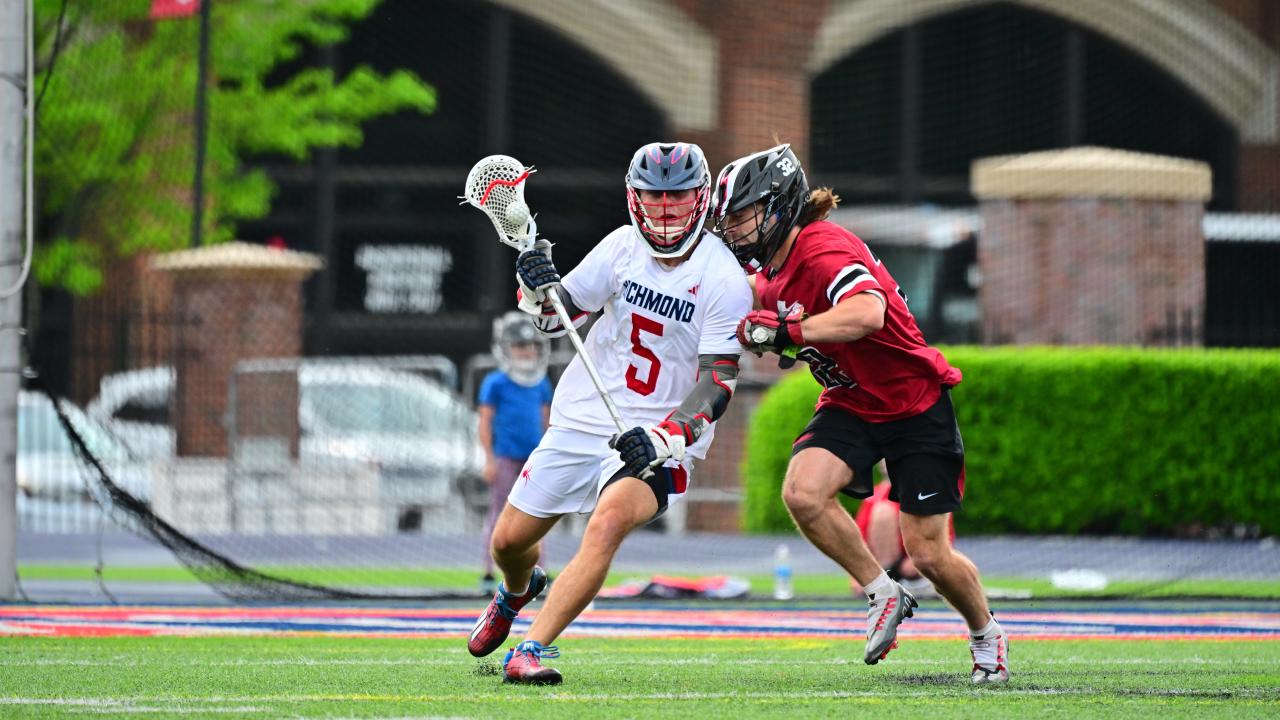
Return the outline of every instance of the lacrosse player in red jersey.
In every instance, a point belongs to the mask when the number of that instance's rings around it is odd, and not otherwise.
[[[736,383],[740,348],[734,332],[738,322],[751,308],[751,291],[741,267],[722,242],[702,229],[710,198],[710,176],[701,148],[689,143],[651,143],[636,151],[625,178],[630,222],[607,235],[574,270],[561,278],[552,261],[546,240],[518,257],[519,304],[541,332],[553,337],[566,333],[558,314],[549,307],[548,294],[554,287],[577,325],[593,312],[602,311],[583,344],[628,430],[620,433],[578,356],[563,373],[552,399],[551,426],[524,466],[493,533],[491,551],[504,580],[470,635],[468,649],[474,656],[486,656],[504,643],[516,614],[546,587],[546,573],[536,565],[540,540],[564,514],[591,512],[579,549],[560,574],[525,637],[504,659],[505,681],[554,685],[562,680],[560,672],[541,663],[559,652],[551,644],[600,590],[613,557],[626,534],[656,518],[685,493],[694,460],[704,456],[712,440],[714,421],[724,413]]]
[[[962,373],[925,342],[896,282],[861,239],[825,219],[839,199],[826,187],[810,193],[802,166],[787,144],[734,160],[720,172],[714,191],[715,228],[740,261],[761,269],[752,279],[757,307],[738,326],[739,342],[753,353],[775,352],[805,361],[823,388],[814,417],[795,442],[783,487],[783,499],[801,532],[862,585],[870,601],[864,662],[874,665],[896,646],[896,627],[918,606],[912,595],[885,573],[868,549],[855,524],[836,499],[837,492],[864,499],[872,494],[872,466],[885,457],[892,485],[890,498],[899,503],[902,540],[913,563],[968,623],[974,663],[970,678],[977,684],[1008,681],[1008,639],[990,611],[975,565],[949,544],[948,519],[960,507],[964,488],[964,449],[948,390],[960,382]]]

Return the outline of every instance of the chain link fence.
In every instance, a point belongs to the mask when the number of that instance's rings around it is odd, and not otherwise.
[[[861,235],[897,278],[926,337],[937,344],[1086,343],[1275,348],[1280,339],[1280,121],[1275,113],[1280,32],[1264,1],[1184,3],[879,2],[761,3],[715,0],[562,3],[383,0],[379,2],[236,0],[212,3],[206,16],[150,1],[36,0],[38,281],[25,294],[30,367],[59,399],[63,417],[34,384],[19,402],[18,520],[25,546],[130,531],[157,538],[190,564],[217,564],[216,587],[232,587],[237,567],[266,571],[280,594],[315,598],[318,586],[404,594],[471,587],[479,573],[488,496],[476,428],[475,391],[495,361],[488,353],[493,318],[515,306],[510,254],[478,213],[457,206],[468,166],[497,151],[538,167],[527,196],[562,271],[574,267],[605,234],[627,222],[623,173],[634,148],[654,140],[693,140],[706,150],[714,174],[727,160],[781,141],[793,143],[814,186],[831,186],[845,200],[831,219]],[[749,357],[744,378],[685,502],[633,541],[636,571],[771,573],[775,546],[797,538],[741,539],[742,459],[753,408],[779,371]],[[1008,574],[1079,562],[1067,545],[1052,543]],[[993,173],[1031,166],[1013,185],[985,185],[979,162],[1004,157]],[[1172,161],[1188,163],[1199,184],[1169,191],[1161,175]],[[1129,177],[1128,192],[1093,199],[1100,157],[1102,178]],[[580,522],[549,539],[553,562],[568,559]],[[557,381],[573,351],[555,346],[549,375]],[[1067,165],[1076,185],[1046,187]],[[1258,554],[1255,569],[1274,568],[1272,555]],[[817,557],[814,572],[835,572]]]

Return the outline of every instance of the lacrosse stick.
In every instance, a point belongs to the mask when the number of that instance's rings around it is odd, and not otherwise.
[[[521,252],[532,250],[537,238],[536,223],[528,206],[524,201],[524,182],[535,169],[523,166],[517,159],[503,155],[492,155],[477,162],[468,174],[463,200],[481,210],[492,221],[501,242]],[[546,292],[569,337],[615,424],[619,433],[627,430],[615,405],[585,349],[569,315],[555,288],[551,286]]]

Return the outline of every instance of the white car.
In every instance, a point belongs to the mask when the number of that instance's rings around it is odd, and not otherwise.
[[[319,362],[304,364],[299,370],[300,402],[301,456],[319,462],[327,458],[366,460],[402,472],[427,468],[458,473],[483,471],[483,453],[475,436],[477,418],[475,413],[443,386],[410,373]]]
[[[448,494],[461,493],[473,504],[472,496],[483,490],[483,452],[476,436],[477,413],[443,385],[418,374],[351,360],[306,359],[297,366],[299,389],[298,421],[300,432],[299,462],[327,466],[358,463],[376,468],[381,478],[385,503],[404,509],[410,517],[404,521],[412,526],[412,507],[440,503]],[[168,415],[176,380],[172,368],[158,367],[115,374],[102,379],[98,396],[86,407],[89,416],[114,432],[141,458],[164,460],[175,457],[176,435]],[[254,452],[259,446],[250,447],[228,422],[227,430],[234,443],[240,443],[242,452]],[[271,366],[271,361],[248,361],[243,367]],[[261,465],[262,459],[240,458]],[[228,421],[236,414],[227,412]]]
[[[137,457],[149,459],[166,459],[175,456],[176,436],[170,425],[169,408],[175,380],[172,367],[155,367],[111,375],[102,379],[98,394],[85,408],[87,415],[95,421],[110,429]]]
[[[90,468],[77,454],[48,397],[36,392],[22,391],[19,395],[17,422],[18,434],[16,470],[19,526],[26,531],[43,532],[91,531],[95,529],[100,511],[93,497],[105,498],[105,490],[94,483]],[[103,466],[116,484],[142,500],[148,499],[150,483],[147,467],[136,460],[122,443],[70,402],[62,401],[59,405],[89,451]]]

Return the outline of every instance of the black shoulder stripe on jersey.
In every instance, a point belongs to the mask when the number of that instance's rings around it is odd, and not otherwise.
[[[829,286],[827,296],[830,303],[835,306],[837,300],[851,287],[866,278],[871,277],[869,272],[861,265],[854,265],[843,269],[834,282]]]

